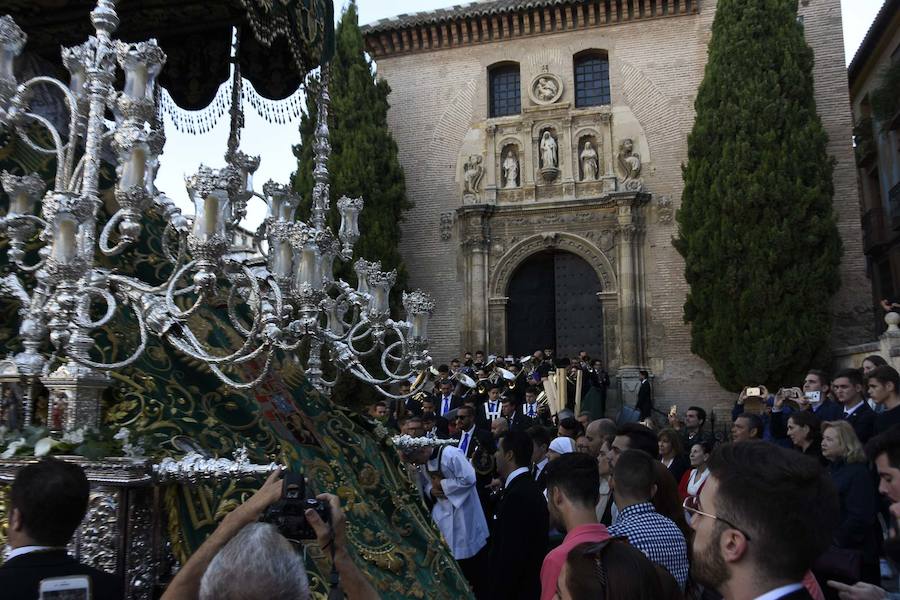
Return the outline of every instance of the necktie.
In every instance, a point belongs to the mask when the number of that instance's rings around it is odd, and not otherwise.
[[[528,416],[530,417],[534,417],[534,406],[533,404],[529,404],[528,407]]]
[[[464,454],[467,450],[468,442],[468,432],[463,432],[463,436],[460,444],[460,448],[463,452]]]
[[[443,396],[442,408],[441,417],[449,411],[449,398],[445,396],[444,398]]]

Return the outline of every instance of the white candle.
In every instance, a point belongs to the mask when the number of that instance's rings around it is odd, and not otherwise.
[[[218,222],[219,199],[211,193],[204,199],[203,228],[202,233],[205,241],[217,233]]]
[[[77,224],[73,221],[68,219],[64,219],[59,221],[56,229],[51,256],[58,262],[64,264],[68,264],[75,256]]]
[[[292,268],[293,251],[288,241],[276,242],[277,246],[273,254],[273,266],[274,274],[279,277],[286,277],[290,275]]]
[[[148,73],[145,65],[137,64],[131,69],[126,72],[126,76],[125,93],[135,99],[140,99],[146,96]]]
[[[12,210],[9,212],[22,215],[27,214],[31,212],[31,205],[28,194],[24,191],[20,191],[13,196],[12,203]]]
[[[136,145],[132,150],[130,157],[125,162],[119,187],[123,190],[127,190],[134,186],[144,186],[146,162],[146,148],[142,145]]]

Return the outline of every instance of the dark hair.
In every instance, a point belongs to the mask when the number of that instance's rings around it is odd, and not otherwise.
[[[469,404],[462,404],[456,408],[457,414],[458,417],[459,415],[459,411],[462,410],[466,410],[472,413],[471,414],[470,416],[474,417],[475,415],[475,407]]]
[[[531,458],[533,454],[533,443],[528,434],[522,431],[508,431],[501,434],[498,439],[498,444],[501,452],[512,452],[515,464],[519,467],[528,467],[531,463]]]
[[[566,586],[573,600],[594,600],[599,597],[608,600],[654,600],[662,598],[669,600],[679,600],[682,596],[678,585],[665,569],[654,564],[639,550],[622,538],[613,538],[606,542],[597,543],[587,542],[575,546],[566,557],[567,572]]]
[[[753,553],[762,579],[800,581],[815,559],[831,544],[832,524],[839,521],[839,505],[837,493],[827,474],[814,459],[763,441],[755,440],[736,444],[730,443],[719,446],[708,463],[711,476],[717,480],[717,494],[714,507],[716,515],[749,533],[757,550]],[[717,532],[725,528],[724,521],[717,521]],[[791,507],[787,511],[776,507]]]
[[[667,428],[660,431],[657,435],[657,441],[664,439],[667,440],[672,447],[674,457],[684,453],[684,448],[683,448],[680,435],[673,429]]]
[[[882,356],[875,354],[877,355],[870,355],[863,359],[863,363],[867,361],[871,363],[876,367],[883,366],[888,364],[886,360]]]
[[[649,378],[649,372],[646,370],[640,370],[639,373],[639,375],[643,376],[645,378]]]
[[[39,545],[54,546],[66,546],[86,514],[89,495],[89,484],[83,469],[78,465],[52,458],[44,458],[38,463],[28,465],[19,470],[12,484],[10,492],[10,505],[20,513],[25,532]]]
[[[658,455],[658,442],[656,434],[649,428],[638,423],[625,423],[618,428],[616,432],[616,436],[623,436],[629,438],[629,449],[642,450],[650,456],[654,457]]]
[[[832,378],[832,382],[840,378],[847,378],[852,385],[863,385],[863,376],[860,369],[851,368],[840,369]]]
[[[823,370],[817,369],[811,369],[807,371],[807,375],[812,374],[819,378],[820,381],[823,386],[829,386],[830,382],[829,376],[827,372]]]
[[[809,427],[809,432],[807,440],[814,444],[821,443],[822,434],[821,427],[821,420],[810,410],[804,410],[802,411],[796,411],[791,413],[788,418],[793,421],[797,427]]]
[[[874,462],[880,454],[886,454],[889,463],[892,468],[900,469],[900,425],[895,425],[880,434],[875,436],[868,441],[865,446],[865,451],[869,460]]]
[[[705,410],[701,407],[697,406],[689,406],[685,412],[691,411],[695,411],[697,414],[701,422],[701,426],[705,424],[707,418],[707,414]]]
[[[661,461],[654,461],[654,468],[656,491],[652,498],[652,502],[657,513],[670,519],[676,524],[687,541],[692,539],[692,530],[688,524],[678,488],[679,484],[666,466]]]
[[[566,430],[573,431],[577,438],[578,433],[583,433],[583,426],[576,418],[572,417],[567,417],[559,420],[559,426]]]
[[[528,386],[525,391],[525,393],[529,393],[535,395],[535,396],[539,395],[539,393],[538,389],[534,386]]]
[[[762,419],[759,415],[752,413],[741,413],[734,419],[742,418],[748,420],[748,426],[751,431],[755,429],[757,433],[752,436],[758,439],[763,439],[764,429],[764,423]]]
[[[374,402],[372,406],[377,408],[380,407],[387,408],[387,403],[383,401],[379,400],[379,401]]]
[[[654,463],[659,462],[643,451],[630,449],[623,452],[617,459],[613,472],[614,488],[626,497],[643,501],[650,501],[652,493],[652,488],[656,480]]]
[[[449,366],[446,364],[442,364],[436,369],[440,372],[449,372]]]
[[[527,429],[527,433],[531,439],[535,447],[542,445],[549,445],[551,441],[552,437],[549,431],[543,425],[533,425]]]
[[[599,497],[600,478],[596,458],[580,452],[565,453],[547,464],[543,471],[548,493],[551,488],[560,488],[570,500],[586,507],[596,507]]]
[[[867,377],[867,381],[874,378],[882,384],[893,383],[895,393],[900,393],[900,373],[892,367],[888,365],[881,365],[872,370]]]
[[[703,449],[704,453],[708,455],[712,453],[714,448],[714,443],[709,440],[698,440],[691,443],[691,447],[699,445]]]

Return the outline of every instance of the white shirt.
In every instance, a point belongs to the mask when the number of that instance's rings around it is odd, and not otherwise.
[[[34,552],[39,552],[55,550],[65,550],[65,547],[44,546],[33,545],[29,546],[23,546],[13,549],[8,550],[5,557],[5,561],[9,561],[12,558]]]
[[[861,401],[851,408],[846,408],[845,406],[844,412],[844,416],[845,418],[851,415],[857,410],[864,404],[864,401],[861,400]]]
[[[523,406],[523,413],[527,416],[532,417],[536,417],[538,413],[538,406],[537,402],[530,404],[526,402]]]
[[[792,593],[803,588],[803,583],[796,583],[794,584],[789,584],[775,589],[755,598],[755,600],[777,600],[788,594]]]
[[[436,500],[431,513],[434,521],[448,545],[455,559],[460,560],[472,557],[485,546],[488,536],[487,522],[477,494],[475,471],[461,450],[454,446],[444,446],[439,465],[437,455],[428,461],[427,466],[428,471],[437,471],[439,466],[442,474],[441,486],[445,496]],[[429,495],[432,490],[431,478],[422,472],[424,494]]]
[[[510,473],[507,477],[504,484],[504,488],[508,488],[512,480],[518,476],[529,472],[529,469],[526,467],[519,467]]]

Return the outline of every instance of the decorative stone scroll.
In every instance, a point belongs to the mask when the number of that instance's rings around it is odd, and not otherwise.
[[[641,191],[643,188],[643,182],[640,177],[642,168],[642,164],[640,155],[634,152],[634,141],[630,138],[626,138],[620,141],[617,160],[624,188],[629,191]]]

